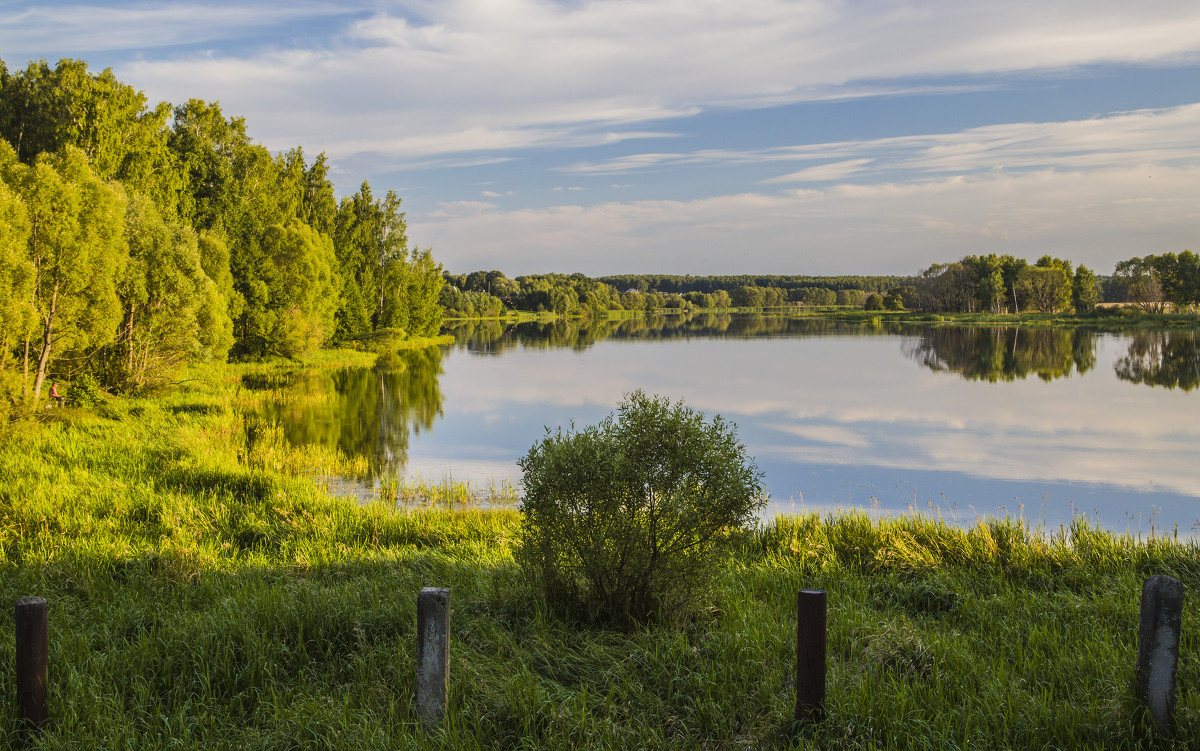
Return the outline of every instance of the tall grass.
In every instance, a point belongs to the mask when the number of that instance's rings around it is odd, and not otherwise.
[[[681,628],[650,627],[621,633],[582,627],[550,617],[512,562],[520,516],[512,509],[464,508],[476,492],[454,481],[395,490],[421,508],[396,503],[390,491],[366,506],[334,497],[314,479],[347,470],[346,459],[317,449],[294,449],[264,428],[249,447],[242,407],[259,394],[239,387],[248,365],[197,374],[160,398],[115,400],[95,411],[50,410],[42,423],[14,422],[0,443],[0,581],[1,619],[11,635],[13,601],[38,593],[50,602],[52,723],[39,737],[20,739],[10,692],[0,716],[0,746],[43,748],[562,748],[830,748],[851,749],[1200,748],[1200,551],[1193,542],[1114,535],[1081,520],[1046,534],[1018,520],[988,520],[966,529],[921,516],[873,520],[861,513],[780,517],[736,541],[703,607]],[[1131,697],[1141,580],[1157,572],[1178,577],[1187,587],[1176,738],[1155,741]],[[449,586],[452,593],[450,713],[440,729],[424,731],[413,712],[416,592],[423,586]],[[796,591],[800,588],[826,588],[830,604],[829,712],[825,720],[808,726],[792,723]],[[0,638],[0,675],[13,676],[12,637]]]

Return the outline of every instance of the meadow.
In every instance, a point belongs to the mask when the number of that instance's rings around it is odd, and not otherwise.
[[[328,478],[354,473],[353,461],[323,449],[290,447],[276,429],[249,416],[260,400],[285,397],[285,388],[246,389],[246,377],[269,386],[279,365],[233,365],[194,370],[154,397],[112,398],[92,408],[51,409],[4,426],[0,442],[0,600],[5,601],[0,657],[6,700],[0,715],[0,746],[16,748],[217,748],[272,749],[471,748],[1200,749],[1200,546],[1190,538],[1117,536],[1080,519],[1060,529],[1035,529],[1020,519],[983,520],[963,529],[930,515],[874,519],[856,511],[777,518],[735,540],[702,604],[684,622],[613,630],[564,621],[543,604],[512,560],[520,535],[519,511],[472,509],[459,488],[384,486],[376,500],[362,505],[330,494]],[[1182,580],[1186,589],[1176,735],[1157,739],[1133,698],[1139,596],[1144,578],[1165,573]],[[26,735],[16,724],[12,603],[28,594],[49,600],[51,722],[40,734]],[[440,728],[423,730],[415,713],[416,594],[424,586],[451,587],[450,708]],[[830,593],[828,713],[819,723],[794,722],[795,592],[808,587]],[[314,365],[369,364],[372,354],[324,352]]]

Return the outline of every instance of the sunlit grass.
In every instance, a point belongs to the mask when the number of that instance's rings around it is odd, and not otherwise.
[[[478,488],[457,480],[391,480],[367,504],[332,496],[320,479],[354,472],[353,462],[328,449],[292,447],[267,425],[247,443],[245,366],[200,373],[161,398],[115,399],[92,413],[69,408],[9,427],[0,446],[0,597],[7,638],[0,638],[0,674],[13,675],[12,602],[34,593],[50,601],[52,722],[32,748],[822,748],[859,749],[1200,748],[1200,550],[1193,541],[1109,533],[1081,519],[1056,530],[1040,530],[1019,519],[989,519],[961,528],[934,517],[872,518],[861,512],[780,516],[736,541],[702,606],[682,628],[652,626],[625,633],[581,627],[550,617],[512,562],[521,522],[517,510],[478,508],[516,494],[512,487]],[[1144,577],[1161,573],[1178,577],[1186,587],[1176,740],[1153,742],[1132,700],[1138,600]],[[452,588],[451,712],[441,729],[422,731],[413,709],[416,592],[425,585]],[[792,723],[796,590],[826,588],[830,602],[829,703],[826,720],[806,727]],[[0,717],[0,747],[17,746],[11,695]]]

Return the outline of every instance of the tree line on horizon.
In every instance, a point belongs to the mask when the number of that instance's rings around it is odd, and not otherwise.
[[[85,374],[111,389],[137,389],[170,380],[186,361],[271,356],[298,357],[328,343],[386,332],[394,336],[429,336],[440,328],[442,271],[429,250],[410,249],[400,199],[392,192],[377,198],[366,181],[354,195],[337,200],[324,153],[309,161],[300,146],[276,155],[249,138],[244,118],[225,116],[218,103],[193,98],[182,104],[149,105],[143,93],[119,81],[109,69],[93,74],[83,61],[64,59],[52,68],[43,60],[13,72],[0,60],[0,370],[4,390],[37,400],[47,377],[68,379]]]
[[[1092,312],[1101,302],[1128,303],[1149,312],[1194,311],[1200,304],[1200,255],[1185,251],[1132,258],[1117,264],[1112,276],[1102,277],[1084,265],[1046,255],[1033,262],[1010,255],[970,255],[949,263],[934,263],[915,276],[866,276],[740,275],[706,276],[649,274],[590,277],[580,274],[539,274],[509,278],[497,270],[445,275],[440,301],[449,317],[496,317],[508,309],[582,316],[609,310],[672,310],[781,307],[792,305],[860,307],[867,310],[904,309],[955,313]]]

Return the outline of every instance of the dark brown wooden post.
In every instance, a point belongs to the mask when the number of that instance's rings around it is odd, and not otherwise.
[[[827,628],[827,596],[825,590],[802,590],[798,592],[797,609],[796,703],[795,708],[795,720],[817,720],[824,716],[826,692]]]
[[[1137,697],[1147,708],[1159,732],[1168,733],[1173,730],[1176,695],[1176,674],[1178,665],[1184,589],[1180,581],[1169,576],[1157,575],[1148,578],[1144,583],[1141,599],[1136,676]]]
[[[437,724],[444,716],[448,702],[449,657],[449,618],[450,588],[423,588],[418,595],[417,610],[417,713],[423,724],[429,727]]]
[[[48,634],[47,601],[40,597],[25,597],[18,600],[15,607],[16,673],[18,716],[22,723],[36,728],[44,725],[49,718],[47,688],[48,662]]]

